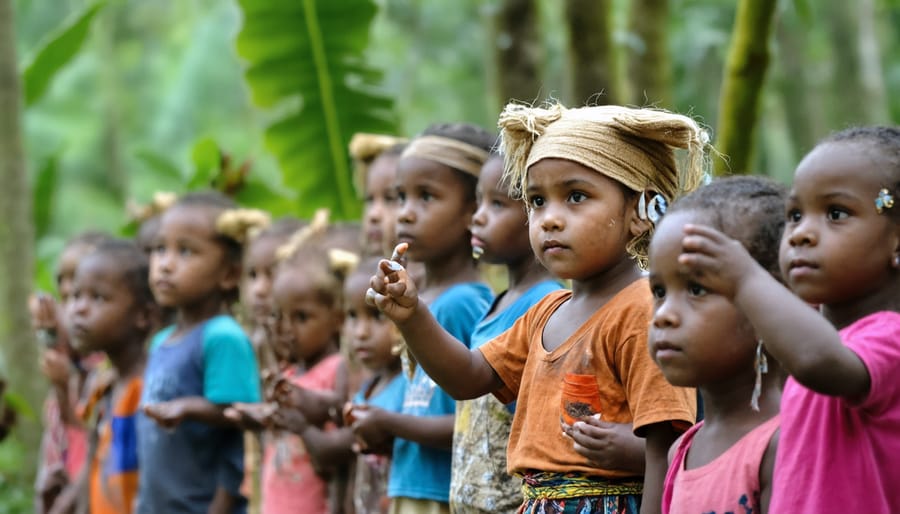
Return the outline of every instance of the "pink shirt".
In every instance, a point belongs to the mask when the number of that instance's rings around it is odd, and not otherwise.
[[[701,421],[684,434],[677,448],[665,480],[662,510],[663,514],[738,513],[760,513],[760,487],[759,479],[761,463],[774,432],[779,428],[780,420],[777,414],[745,435],[727,450],[706,465],[691,469],[684,469],[687,454],[690,450],[695,434],[704,425]]]
[[[266,433],[267,439],[264,450],[261,485],[262,491],[261,513],[266,514],[325,514],[329,512],[327,483],[314,470],[302,439],[298,436],[287,432],[270,433]],[[302,375],[289,377],[292,383],[313,390],[334,390],[337,371],[343,359],[340,354],[332,354]]]
[[[900,514],[900,312],[879,312],[861,319],[841,331],[841,338],[861,359],[869,372],[871,384],[867,397],[856,406],[841,398],[815,393],[800,385],[792,378],[787,381],[782,398],[782,427],[776,461],[773,494],[769,512],[776,514],[814,513],[819,514],[855,512],[870,514]]]

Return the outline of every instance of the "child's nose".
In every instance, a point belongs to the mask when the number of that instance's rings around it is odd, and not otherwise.
[[[545,231],[558,231],[563,229],[565,225],[564,217],[561,214],[558,209],[548,206],[542,210],[540,221],[541,228]]]
[[[807,221],[808,218],[803,220],[797,225],[787,231],[786,236],[791,246],[815,245],[817,242],[817,237],[816,232],[811,221]]]
[[[678,317],[675,309],[671,301],[663,301],[655,310],[653,315],[652,324],[654,328],[669,328],[678,325]]]

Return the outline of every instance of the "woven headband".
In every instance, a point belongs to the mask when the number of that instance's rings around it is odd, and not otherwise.
[[[439,136],[427,135],[415,138],[407,147],[400,158],[416,157],[436,162],[476,177],[480,176],[481,168],[490,156],[489,152],[473,145],[450,138]]]

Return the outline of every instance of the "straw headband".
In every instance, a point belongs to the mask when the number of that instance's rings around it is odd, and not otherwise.
[[[476,177],[480,175],[481,168],[491,155],[483,149],[455,139],[440,136],[426,135],[415,138],[408,146],[400,158],[416,157],[436,162]]]

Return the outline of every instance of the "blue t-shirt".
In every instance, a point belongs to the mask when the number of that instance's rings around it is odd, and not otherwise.
[[[390,382],[375,395],[368,398],[365,397],[366,392],[371,385],[371,380],[367,381],[359,391],[355,395],[353,400],[355,404],[366,404],[377,407],[390,412],[399,412],[402,408],[405,386],[402,373],[398,373]]]
[[[449,503],[449,493],[451,462],[451,450],[434,448],[395,437],[387,496],[392,498],[401,497],[436,501]],[[488,308],[492,299],[492,292],[486,285],[479,283],[466,283],[453,286],[444,291],[428,308],[441,326],[457,339],[469,347],[473,330]],[[418,365],[411,380],[404,373],[405,391],[401,413],[416,416],[443,416],[455,413],[455,400],[438,386],[423,370]]]
[[[243,438],[241,430],[211,426],[193,421],[185,421],[173,430],[164,429],[141,412],[138,416],[138,454],[141,474],[137,510],[137,514],[205,514],[217,488],[221,486],[240,499],[239,488],[244,477],[243,462]],[[260,401],[260,389],[256,359],[250,341],[235,320],[222,314],[205,321],[178,339],[169,340],[176,327],[168,327],[155,335],[152,342],[145,372],[141,406],[187,397],[201,396],[215,404]],[[246,501],[239,501],[233,513],[246,513]]]
[[[515,321],[547,294],[562,288],[561,284],[554,280],[547,280],[534,285],[515,301],[505,309],[489,319],[482,319],[476,327],[471,337],[471,348],[476,349],[512,327]],[[501,301],[503,295],[498,295],[485,316],[489,314],[497,302]],[[511,413],[515,411],[515,401],[506,406]]]

